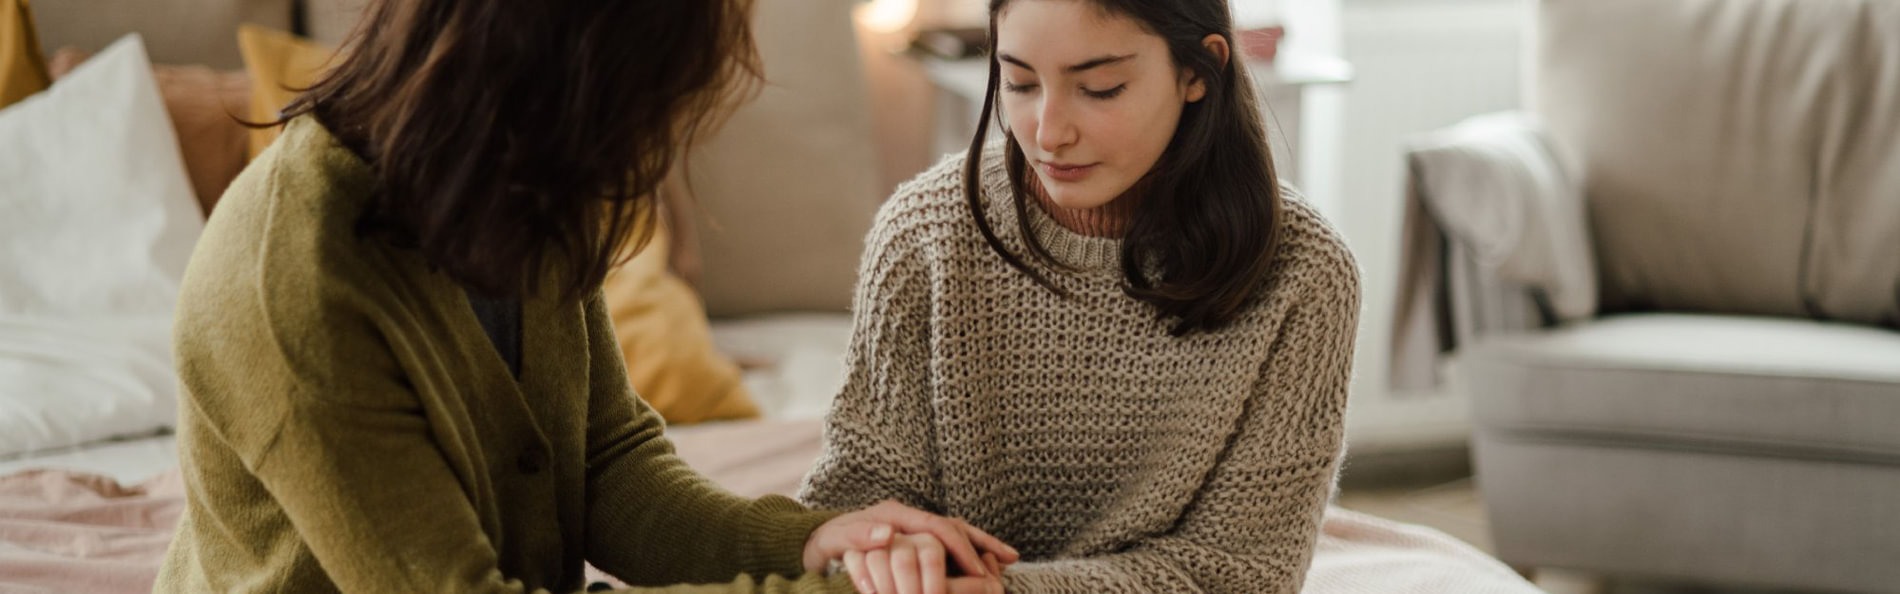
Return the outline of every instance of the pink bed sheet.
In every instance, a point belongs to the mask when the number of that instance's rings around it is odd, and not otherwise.
[[[0,594],[55,592],[114,593],[149,592],[173,529],[184,507],[182,483],[175,468],[141,484],[126,486],[103,476],[45,468],[0,476]],[[1434,529],[1393,522],[1336,507],[1328,510],[1305,592],[1332,594],[1413,593],[1510,594],[1540,591],[1500,563],[1481,552]],[[669,432],[683,460],[732,491],[743,495],[792,494],[820,451],[819,421],[759,421],[678,428]]]

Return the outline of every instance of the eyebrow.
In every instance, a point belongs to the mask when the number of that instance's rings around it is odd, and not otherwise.
[[[1095,58],[1076,64],[1064,67],[1062,70],[1067,73],[1076,73],[1129,60],[1135,58],[1138,54],[1127,54],[1118,56],[1104,56]],[[1008,54],[1000,54],[998,59],[1034,72],[1036,70],[1025,62]]]

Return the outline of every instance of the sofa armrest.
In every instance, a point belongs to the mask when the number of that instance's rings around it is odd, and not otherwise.
[[[1567,323],[1595,316],[1599,292],[1596,265],[1580,178],[1555,155],[1538,121],[1521,111],[1478,116],[1451,127],[1414,137],[1405,148],[1415,198],[1451,244],[1448,260],[1455,281],[1462,253],[1468,256],[1472,280],[1489,280],[1530,291],[1548,322]],[[1452,282],[1453,290],[1469,282]],[[1484,299],[1482,292],[1469,299]]]
[[[1554,155],[1537,122],[1520,112],[1480,116],[1449,128],[1414,137],[1405,147],[1409,177],[1404,203],[1402,250],[1388,374],[1391,389],[1402,391],[1439,389],[1445,357],[1485,335],[1520,332],[1593,317],[1597,308],[1596,267],[1578,177]]]

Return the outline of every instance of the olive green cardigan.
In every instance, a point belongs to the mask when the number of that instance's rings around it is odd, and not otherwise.
[[[468,592],[571,591],[583,586],[583,560],[633,584],[711,583],[666,592],[851,591],[845,578],[799,574],[804,541],[831,514],[810,511],[785,498],[746,499],[725,492],[683,464],[663,434],[663,420],[631,391],[609,319],[599,296],[584,303],[553,299],[548,284],[523,302],[523,369],[517,382],[479,325],[460,286],[414,253],[356,235],[356,222],[371,183],[368,166],[308,116],[290,122],[284,135],[237,179],[212,217],[188,268],[177,312],[176,355],[181,381],[179,445],[189,502],[156,584],[160,592]]]

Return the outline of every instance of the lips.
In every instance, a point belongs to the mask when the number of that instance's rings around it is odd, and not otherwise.
[[[1045,162],[1038,162],[1038,167],[1045,176],[1056,181],[1073,183],[1084,179],[1095,170],[1098,164],[1087,164],[1083,165]]]

